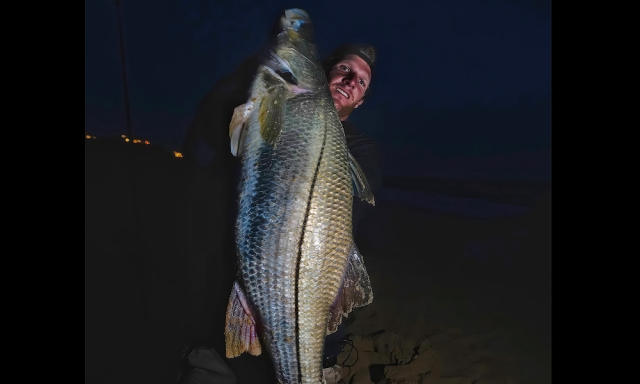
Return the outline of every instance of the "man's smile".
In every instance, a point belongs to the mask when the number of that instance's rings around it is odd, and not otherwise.
[[[341,94],[348,99],[350,98],[350,96],[347,92],[342,89],[338,87],[336,87],[336,90]]]

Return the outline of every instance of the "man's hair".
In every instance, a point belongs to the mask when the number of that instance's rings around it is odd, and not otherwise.
[[[376,50],[371,44],[360,44],[349,43],[341,45],[337,48],[326,58],[322,62],[322,66],[328,78],[329,73],[334,65],[346,57],[347,55],[352,54],[356,55],[363,59],[369,66],[371,70],[371,76],[373,79],[373,76],[376,58]],[[370,92],[371,87],[370,84],[366,91],[364,96],[367,96]]]

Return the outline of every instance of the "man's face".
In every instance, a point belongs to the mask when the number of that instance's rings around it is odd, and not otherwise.
[[[353,54],[349,54],[331,68],[328,78],[329,88],[336,109],[341,121],[344,121],[351,113],[356,108],[363,103],[363,98],[371,80],[371,70],[369,66],[363,59],[358,56]]]

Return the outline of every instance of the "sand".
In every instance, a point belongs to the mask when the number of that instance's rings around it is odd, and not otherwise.
[[[357,237],[371,277],[375,298],[371,305],[357,311],[347,325],[354,348],[346,346],[337,360],[345,367],[342,371],[344,383],[445,383],[449,384],[494,383],[550,383],[550,260],[548,210],[544,200],[523,215],[477,219],[446,215],[387,204],[378,205],[375,216],[364,225]]]
[[[548,194],[540,195],[538,201],[515,215],[504,215],[519,210],[504,210],[492,216],[476,217],[463,209],[452,213],[424,209],[430,205],[384,199],[384,193],[354,235],[369,272],[374,293],[374,303],[355,311],[348,320],[346,330],[351,340],[339,357],[345,383],[504,383],[543,384],[551,382],[551,285],[550,212]],[[85,307],[86,383],[176,383],[185,348],[196,345],[212,346],[223,356],[224,314],[234,275],[234,257],[222,235],[228,210],[217,179],[202,172],[194,174],[191,168],[159,149],[96,142],[87,145],[86,160]],[[272,383],[274,378],[267,358],[243,357],[225,361],[236,374],[238,384]]]

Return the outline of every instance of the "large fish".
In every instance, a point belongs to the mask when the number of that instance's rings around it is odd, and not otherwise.
[[[352,204],[353,194],[373,204],[373,197],[363,173],[348,151],[344,132],[332,100],[324,72],[317,59],[316,49],[312,41],[312,26],[308,13],[299,9],[288,9],[280,19],[280,31],[268,58],[258,69],[248,102],[236,108],[230,126],[232,153],[241,158],[242,166],[236,236],[238,264],[238,278],[232,289],[227,310],[225,336],[227,357],[236,357],[245,351],[258,356],[265,345],[273,362],[278,381],[282,383],[322,383],[322,360],[325,336],[336,330],[341,321],[353,308],[369,304],[373,298],[370,282],[360,254],[352,239]]]

